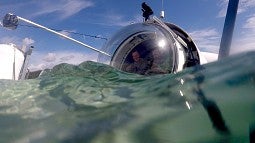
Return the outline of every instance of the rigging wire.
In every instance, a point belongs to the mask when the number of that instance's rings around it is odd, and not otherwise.
[[[52,30],[57,31],[59,31],[57,32],[62,31],[73,34],[85,37],[91,37],[92,38],[106,40],[107,42],[108,39],[104,37],[92,35],[80,33],[67,30],[56,29],[50,28]],[[38,28],[40,27],[29,25],[18,24],[19,26],[30,27],[34,28]]]
[[[164,4],[163,0],[161,2],[161,9],[164,10]]]

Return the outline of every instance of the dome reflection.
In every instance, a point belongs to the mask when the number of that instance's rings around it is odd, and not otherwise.
[[[172,24],[166,23],[167,28],[159,24],[152,22],[145,22],[143,23],[132,24],[123,28],[112,37],[105,45],[102,50],[112,55],[111,57],[106,56],[102,54],[99,55],[98,60],[100,62],[108,64],[118,69],[123,71],[145,75],[162,74],[173,73],[179,71],[188,66],[191,65],[190,59],[193,58],[193,63],[196,59],[197,62],[195,64],[199,63],[199,58],[195,44],[193,42],[185,32],[176,26]]]

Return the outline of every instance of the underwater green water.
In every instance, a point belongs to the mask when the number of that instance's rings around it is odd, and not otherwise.
[[[251,52],[230,57],[221,61],[187,69],[182,72],[175,74],[151,76],[149,77],[121,72],[109,66],[94,62],[85,62],[77,66],[66,64],[61,64],[56,66],[51,70],[45,71],[41,77],[35,79],[20,81],[0,80],[0,142],[7,143],[77,143],[81,142],[98,143],[220,143],[224,142],[239,143],[246,143],[250,142],[250,134],[254,132],[255,128],[255,53]]]

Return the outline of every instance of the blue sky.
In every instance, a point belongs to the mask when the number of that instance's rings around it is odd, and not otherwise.
[[[109,39],[114,33],[124,26],[138,22],[142,22],[141,2],[146,2],[154,10],[154,15],[158,16],[162,8],[161,0],[131,0],[127,1],[107,0],[45,0],[41,1],[37,0],[0,0],[0,17],[2,18],[7,13],[12,13],[47,27],[60,30],[66,30],[83,34],[105,37]],[[201,51],[216,53],[218,52],[227,6],[228,0],[163,0],[163,8],[165,11],[165,21],[176,24],[189,33]],[[28,24],[20,21],[18,28],[15,30],[10,30],[0,27],[0,43],[13,43],[20,47],[28,45],[32,45],[35,47],[30,60],[29,68],[32,70],[50,68],[59,63],[65,63],[78,64],[87,60],[97,61],[97,53],[82,46],[40,29],[32,27]],[[233,54],[255,49],[255,0],[240,0],[239,7],[231,52]],[[69,36],[94,47],[100,49],[106,41],[102,39],[68,33],[61,31]]]

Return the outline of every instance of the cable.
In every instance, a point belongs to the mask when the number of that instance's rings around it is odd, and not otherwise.
[[[83,36],[89,37],[97,39],[108,40],[107,38],[93,35],[86,34],[75,32],[70,31],[66,30],[63,30],[50,28],[51,30],[58,31],[58,32],[61,31],[67,32],[73,34]],[[18,24],[19,26],[30,27],[34,28],[38,28],[40,27],[29,25]]]

